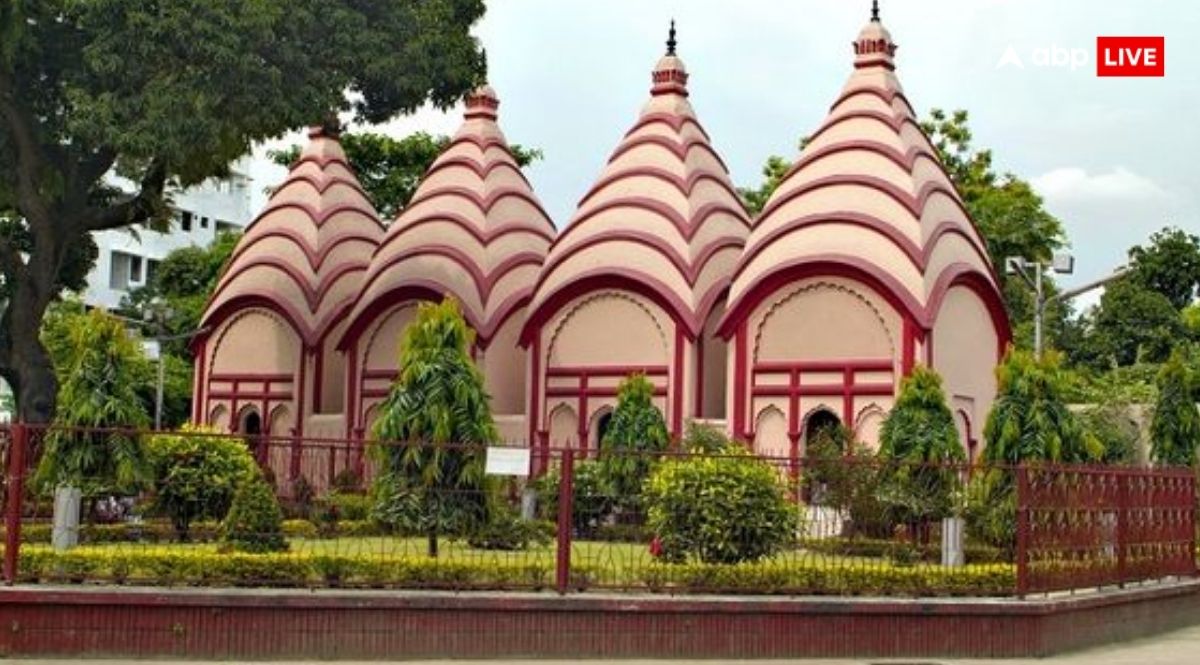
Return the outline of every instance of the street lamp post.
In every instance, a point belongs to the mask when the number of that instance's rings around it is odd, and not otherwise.
[[[1109,275],[1085,284],[1047,296],[1044,287],[1044,274],[1048,270],[1065,275],[1074,274],[1074,257],[1067,254],[1055,254],[1050,262],[1031,260],[1020,257],[1008,257],[1005,262],[1006,272],[1020,276],[1034,291],[1035,296],[1034,319],[1034,350],[1036,358],[1041,359],[1043,348],[1043,322],[1046,309],[1049,304],[1057,302],[1065,302],[1102,286],[1128,273],[1128,267],[1122,266]]]

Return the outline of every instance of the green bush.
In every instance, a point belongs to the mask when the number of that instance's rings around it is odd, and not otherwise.
[[[186,425],[176,433],[149,436],[147,454],[153,472],[155,493],[154,504],[156,510],[170,519],[180,540],[187,541],[192,522],[203,519],[222,520],[228,511],[237,488],[243,481],[257,473],[255,463],[241,438],[217,435],[214,429]]]
[[[974,477],[967,486],[964,516],[966,535],[973,541],[985,544],[1000,551],[1007,560],[1011,560],[1015,550],[1017,510],[1016,501],[1016,489],[1012,470],[991,469]]]
[[[1163,366],[1158,376],[1158,398],[1155,404],[1151,430],[1152,440],[1151,455],[1154,461],[1162,465],[1190,465],[1196,462],[1197,448],[1200,444],[1200,415],[1193,390],[1193,380],[1181,352],[1175,351]]]
[[[493,507],[489,512],[489,518],[486,523],[476,528],[468,535],[467,542],[471,547],[479,549],[514,551],[527,549],[532,546],[543,546],[549,543],[551,539],[542,524],[536,521],[524,519],[510,509]]]
[[[599,530],[606,524],[614,509],[613,495],[604,482],[599,464],[592,459],[575,463],[573,473],[572,528],[578,538],[587,539],[594,538]],[[561,475],[555,468],[534,481],[537,507],[537,515],[540,519],[557,523],[558,517],[558,499],[560,491]]]
[[[734,563],[757,560],[769,556],[795,541],[798,527],[798,513],[775,469],[743,451],[730,451],[726,456],[675,458],[661,462],[648,480],[644,491],[648,515],[647,525],[660,541],[663,560],[679,562],[694,558],[704,563]]]
[[[261,475],[254,474],[239,486],[223,525],[223,540],[235,550],[247,552],[284,552],[288,547],[282,531],[283,518],[281,509],[271,489]]]
[[[847,557],[888,559],[896,556],[897,541],[893,539],[865,538],[812,538],[801,541],[801,547],[811,552]],[[967,564],[1002,563],[1006,561],[1004,552],[997,548],[983,544],[966,543],[963,548]],[[916,555],[917,560],[929,563],[939,563],[941,559],[941,549],[939,544],[910,544],[906,543]]]
[[[849,515],[850,519],[843,525],[843,535],[887,538],[892,535],[893,525],[889,519],[886,506],[879,500],[877,491],[880,479],[879,464],[870,449],[853,439],[853,433],[845,426],[821,428],[807,445],[803,477],[807,500],[816,505],[833,508]]]

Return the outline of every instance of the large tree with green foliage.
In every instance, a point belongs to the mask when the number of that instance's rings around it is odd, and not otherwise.
[[[372,203],[383,219],[390,220],[406,206],[412,197],[421,179],[435,160],[450,144],[451,138],[444,135],[431,135],[425,132],[417,132],[400,139],[368,131],[348,131],[341,134],[340,141],[350,164]],[[509,148],[519,166],[524,167],[542,157],[542,151],[513,144]],[[272,151],[269,155],[274,162],[282,166],[290,166],[299,158],[302,148],[297,144],[285,150]]]
[[[150,475],[139,436],[122,430],[126,428],[145,428],[149,422],[147,412],[136,392],[134,367],[141,357],[141,352],[120,321],[99,309],[79,318],[70,335],[72,364],[62,387],[60,402],[53,428],[47,431],[36,477],[37,485],[47,489],[62,486],[79,487],[88,498],[108,493],[135,492]]]
[[[1182,310],[1195,301],[1200,283],[1200,236],[1186,232],[1180,228],[1168,227],[1153,234],[1147,246],[1138,245],[1129,250],[1133,279],[1146,289],[1163,295],[1176,310]]]
[[[1048,352],[1039,361],[1030,351],[1010,350],[996,370],[998,393],[986,423],[984,433],[987,444],[983,457],[988,463],[1015,464],[1027,461],[1047,461],[1069,463],[1093,462],[1103,456],[1099,442],[1082,428],[1077,418],[1071,413],[1063,397],[1067,380],[1058,352]]]
[[[1069,350],[1071,360],[1101,370],[1116,367],[1125,367],[1144,362],[1160,363],[1167,359],[1175,343],[1187,333],[1181,313],[1175,309],[1168,297],[1143,285],[1136,277],[1131,275],[1119,279],[1107,285],[1098,305],[1079,317],[1077,324],[1081,330],[1078,339]]]
[[[1195,463],[1197,447],[1200,443],[1200,415],[1193,392],[1192,377],[1181,353],[1175,351],[1161,369],[1158,378],[1158,398],[1155,405],[1151,429],[1151,457],[1155,462],[1165,465],[1189,465]]]
[[[421,304],[414,321],[407,327],[402,341],[399,363],[400,371],[389,394],[380,406],[373,432],[376,443],[371,447],[383,470],[375,485],[376,517],[398,529],[422,532],[428,536],[430,556],[437,555],[439,533],[462,533],[486,520],[486,497],[483,491],[484,452],[479,446],[497,441],[498,437],[482,376],[469,354],[475,335],[463,318],[456,301],[448,299],[441,303]]]
[[[359,120],[377,123],[431,101],[444,108],[455,102],[482,77],[484,54],[468,30],[484,12],[483,0],[296,0],[292,2],[165,0],[150,2],[46,0],[0,3],[0,217],[0,270],[8,302],[0,319],[0,373],[16,391],[19,417],[32,422],[47,422],[54,412],[57,388],[51,360],[37,338],[43,314],[87,250],[90,232],[139,224],[160,227],[169,220],[169,191],[225,173],[228,164],[257,142],[323,119],[332,111],[353,109]],[[114,170],[133,182],[132,191],[120,192],[107,184]]]

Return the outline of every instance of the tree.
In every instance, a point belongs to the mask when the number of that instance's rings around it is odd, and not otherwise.
[[[122,430],[147,427],[149,419],[135,388],[133,369],[140,357],[140,350],[121,322],[100,310],[94,310],[79,320],[77,327],[71,331],[72,363],[60,396],[60,406],[53,427],[46,433],[44,447],[36,475],[36,483],[46,489],[62,486],[79,487],[85,497],[94,498],[107,493],[129,493],[138,490],[150,474],[139,436]]]
[[[1082,463],[1097,460],[1103,456],[1099,442],[1083,430],[1075,416],[1070,412],[1063,397],[1067,379],[1058,353],[1049,352],[1039,361],[1029,352],[1011,349],[996,370],[998,393],[986,423],[984,433],[987,444],[983,454],[985,462],[997,464],[1016,464],[1026,461],[1046,461],[1068,463]]]
[[[1151,458],[1161,465],[1189,465],[1195,463],[1197,447],[1200,443],[1200,416],[1192,390],[1192,380],[1181,353],[1175,351],[1161,369],[1158,378],[1158,398],[1155,405],[1151,428]]]
[[[0,211],[7,219],[0,237],[0,271],[9,299],[0,321],[0,372],[17,395],[19,417],[28,422],[48,422],[54,413],[57,388],[52,363],[37,337],[43,314],[87,250],[89,233],[135,225],[163,228],[170,217],[169,192],[220,175],[254,143],[327,117],[332,112],[352,109],[363,122],[381,122],[399,112],[412,112],[428,100],[447,108],[478,81],[484,69],[484,54],[468,30],[484,11],[482,0],[400,0],[396,1],[300,0],[286,4],[239,0],[216,3],[170,0],[153,3],[44,1],[0,4]],[[134,188],[126,193],[107,184],[112,171],[125,176]]]
[[[178,432],[151,436],[148,442],[147,453],[153,472],[156,508],[170,518],[180,540],[187,541],[191,522],[202,519],[223,520],[228,512],[237,488],[259,471],[243,440],[237,437],[218,436],[216,430],[202,427],[186,426]]]
[[[373,434],[377,441],[372,448],[384,471],[376,482],[377,514],[398,528],[419,530],[427,535],[430,557],[438,554],[438,536],[443,533],[461,533],[486,521],[486,498],[483,488],[484,452],[478,446],[498,440],[483,379],[469,352],[475,338],[454,300],[447,299],[441,303],[422,303],[414,320],[405,331],[401,347],[398,377],[380,408]]]
[[[273,491],[260,470],[256,468],[239,483],[222,526],[223,540],[235,550],[254,553],[277,552],[288,550],[288,544],[282,532],[283,514]]]
[[[42,326],[41,337],[54,367],[58,384],[62,385],[71,377],[77,358],[77,347],[74,340],[75,332],[88,325],[89,313],[81,301],[72,297],[67,297],[51,304],[47,309]],[[164,360],[163,423],[164,428],[177,427],[187,421],[190,415],[193,369],[191,359],[168,353],[162,356]],[[127,359],[128,373],[138,400],[146,413],[153,413],[156,403],[158,373],[157,362],[149,359],[137,347],[135,356]]]
[[[452,138],[442,135],[434,136],[424,132],[416,132],[398,140],[382,134],[362,130],[362,132],[343,132],[340,141],[350,164],[372,203],[383,219],[389,220],[395,217],[410,201],[421,179],[436,159],[450,144]],[[524,167],[542,157],[541,150],[527,148],[514,144],[509,147],[518,165]],[[282,166],[290,166],[300,157],[302,147],[297,144],[285,150],[273,151],[268,154],[274,162]]]
[[[629,508],[634,508],[641,494],[642,486],[655,461],[655,455],[668,447],[669,437],[663,415],[653,403],[654,386],[643,374],[635,374],[623,379],[618,388],[617,404],[600,445],[599,463],[602,477],[615,502]]]
[[[1108,284],[1097,307],[1080,318],[1083,331],[1081,342],[1071,351],[1071,359],[1098,369],[1130,366],[1140,362],[1160,363],[1167,359],[1175,342],[1186,334],[1183,319],[1166,296],[1144,287],[1137,279],[1127,276]]]
[[[154,302],[161,302],[172,312],[161,334],[180,337],[164,344],[165,351],[171,356],[185,360],[190,364],[193,358],[186,335],[196,331],[208,301],[215,289],[222,273],[241,237],[240,233],[220,232],[208,247],[191,246],[175,249],[166,255],[147,284],[130,292],[121,302],[120,312],[133,320],[148,321]],[[160,334],[158,330],[146,328],[147,334]]]
[[[738,192],[751,217],[756,217],[761,213],[769,199],[792,167],[792,163],[777,155],[771,155],[762,168],[763,182],[758,188],[738,188]]]
[[[1177,228],[1167,227],[1153,234],[1147,247],[1135,246],[1129,250],[1133,279],[1146,290],[1163,295],[1176,310],[1183,310],[1195,301],[1200,283],[1200,237]]]
[[[897,520],[923,530],[928,521],[950,516],[952,508],[952,493],[959,488],[958,469],[953,465],[965,461],[965,455],[952,414],[946,402],[941,378],[932,370],[919,365],[902,383],[896,403],[884,421],[880,434],[880,458],[884,463],[879,495]]]

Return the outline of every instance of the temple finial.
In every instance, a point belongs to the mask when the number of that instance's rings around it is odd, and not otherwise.
[[[872,12],[871,21],[876,22],[880,22],[879,7],[878,0],[873,0],[872,5]]]
[[[676,35],[675,22],[673,18],[670,23],[669,37],[666,43],[667,49],[666,54],[673,57],[676,53],[676,45],[677,47]]]

